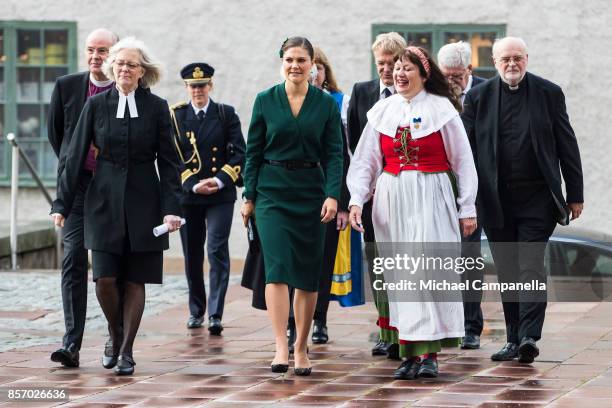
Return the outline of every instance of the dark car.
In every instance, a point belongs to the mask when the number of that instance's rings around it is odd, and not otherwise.
[[[581,228],[559,226],[552,235],[545,251],[545,267],[546,273],[549,277],[549,288],[557,289],[558,293],[563,294],[559,300],[572,301],[595,301],[612,297],[612,235]],[[485,261],[485,274],[496,274],[492,256],[486,236],[482,235],[482,254]]]

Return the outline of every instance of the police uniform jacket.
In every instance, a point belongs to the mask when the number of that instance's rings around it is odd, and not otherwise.
[[[134,94],[139,117],[131,118],[127,108],[123,119],[116,118],[119,95],[115,87],[88,99],[79,118],[67,152],[66,164],[58,182],[58,196],[53,205],[52,211],[67,216],[70,212],[77,190],[80,172],[92,142],[99,151],[94,175],[85,196],[84,213],[85,246],[89,249],[119,254],[123,254],[127,239],[132,252],[160,251],[168,248],[168,234],[155,238],[151,230],[163,222],[164,215],[181,215],[179,199],[180,193],[179,165],[178,156],[173,146],[169,111],[166,101],[139,87]]]
[[[240,175],[244,166],[245,152],[245,143],[242,133],[239,119],[233,107],[223,104],[218,104],[210,100],[205,117],[201,122],[195,114],[193,107],[190,103],[182,103],[171,106],[173,121],[172,125],[175,136],[175,142],[183,163],[181,171],[181,181],[183,186],[182,203],[190,205],[211,205],[236,201],[236,184],[241,179]],[[206,195],[194,193],[193,188],[200,180],[215,177],[224,182],[224,187],[214,194]],[[223,119],[220,114],[220,108],[224,111]]]

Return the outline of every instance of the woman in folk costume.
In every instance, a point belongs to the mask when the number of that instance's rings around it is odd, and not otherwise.
[[[373,224],[379,250],[387,243],[411,243],[460,242],[461,234],[468,236],[476,227],[475,201],[477,190],[477,176],[468,139],[456,108],[458,102],[454,99],[440,70],[422,48],[410,46],[400,57],[394,67],[394,84],[397,94],[378,102],[367,114],[368,122],[363,132],[349,168],[347,183],[351,195],[350,206],[350,221],[353,228],[362,231],[361,212],[363,204],[374,193],[373,212]],[[455,302],[432,302],[429,294],[421,293],[421,301],[411,302],[390,301],[390,325],[398,329],[400,344],[400,357],[405,359],[393,375],[397,379],[412,379],[416,377],[436,377],[438,373],[436,353],[444,346],[458,346],[464,333],[462,299]]]

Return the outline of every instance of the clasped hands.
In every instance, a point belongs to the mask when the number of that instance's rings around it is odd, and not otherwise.
[[[195,187],[194,189],[197,194],[208,195],[214,194],[219,191],[219,186],[214,178],[208,178],[206,179],[201,179],[199,183]]]

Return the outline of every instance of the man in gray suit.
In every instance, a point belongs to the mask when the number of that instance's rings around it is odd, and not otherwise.
[[[447,44],[440,48],[437,58],[439,66],[454,93],[460,100],[462,104],[468,91],[474,87],[486,81],[485,79],[472,75],[471,52],[471,47],[469,43],[459,42]],[[462,349],[478,349],[480,345],[480,338],[483,328],[483,317],[481,307],[482,291],[470,291],[465,294],[464,301],[464,313],[465,335],[462,342]],[[483,228],[479,225],[472,235],[462,238],[462,256],[475,259],[481,256],[481,245],[480,241]],[[463,280],[467,279],[471,281],[483,279],[483,270],[473,269],[461,275]]]
[[[356,83],[353,88],[347,114],[347,122],[350,150],[354,152],[367,121],[367,113],[378,101],[390,96],[395,93],[393,82],[393,70],[395,62],[407,46],[404,38],[395,32],[379,34],[372,45],[372,50],[378,75],[374,80]],[[372,350],[372,355],[385,355],[392,359],[399,359],[399,345],[397,341],[397,332],[389,324],[389,308],[386,293],[372,289],[373,296],[379,316],[377,323],[380,329],[379,340]],[[371,218],[373,199],[364,204],[362,218],[365,230],[364,241],[369,244],[366,248],[366,256],[370,265],[375,256],[374,249],[375,237]],[[370,280],[372,283],[375,279],[369,267]]]

